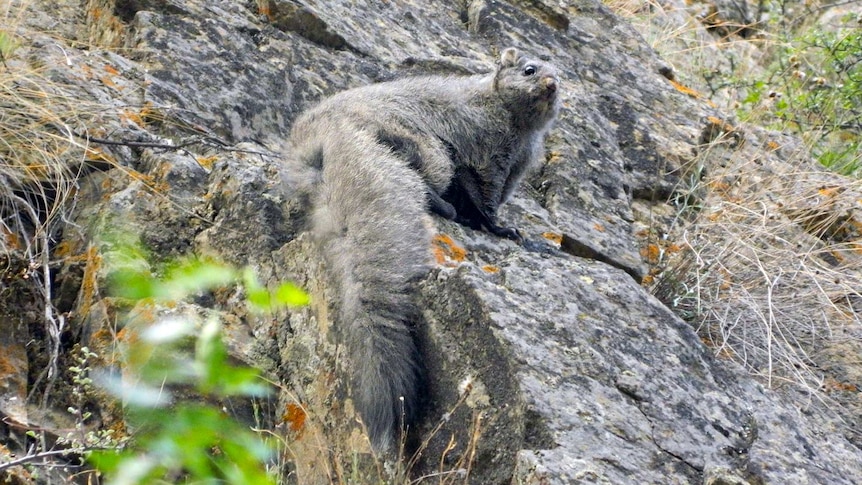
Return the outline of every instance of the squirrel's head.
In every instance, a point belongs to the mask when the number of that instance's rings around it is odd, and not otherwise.
[[[501,54],[494,80],[494,89],[507,105],[514,109],[524,110],[518,115],[530,117],[530,123],[543,125],[556,117],[559,107],[559,80],[557,71],[552,65],[537,59],[529,58],[515,48],[507,48]]]

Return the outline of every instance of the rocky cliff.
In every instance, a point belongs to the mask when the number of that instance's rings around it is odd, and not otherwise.
[[[413,473],[417,477],[442,469],[468,469],[470,483],[698,483],[713,484],[862,483],[862,448],[841,415],[801,401],[801,392],[775,390],[771,377],[756,379],[668,307],[686,279],[665,280],[662,302],[641,285],[655,275],[656,251],[679,252],[666,236],[685,217],[679,205],[697,206],[706,214],[757,182],[771,194],[812,193],[843,181],[831,174],[802,179],[795,174],[817,170],[794,138],[754,127],[740,128],[696,92],[674,81],[674,73],[628,24],[595,0],[543,1],[322,2],[293,0],[127,0],[11,2],[6,15],[23,40],[1,68],[11,71],[35,65],[75,116],[50,126],[61,136],[76,140],[64,156],[75,172],[73,186],[43,243],[46,261],[34,260],[32,247],[15,242],[14,231],[32,236],[34,221],[5,219],[2,344],[5,360],[1,401],[7,448],[22,453],[19,428],[64,428],[62,412],[44,412],[54,401],[62,411],[63,382],[48,387],[39,374],[52,363],[60,374],[65,353],[82,343],[107,358],[121,333],[116,320],[118,303],[104,292],[102,258],[113,249],[96,237],[106,229],[135,231],[154,264],[189,252],[253,268],[268,285],[289,279],[310,291],[313,305],[264,317],[247,312],[240,287],[203,296],[176,308],[152,308],[150,319],[166,313],[221,316],[235,357],[265,371],[282,385],[264,420],[290,442],[285,479],[309,484],[336,481],[330,462],[365,446],[350,429],[350,407],[339,386],[340,351],[333,336],[323,264],[302,227],[306,207],[284,184],[285,137],[296,115],[322,97],[343,89],[411,74],[487,72],[501,47],[516,46],[555,63],[561,71],[564,109],[548,141],[546,161],[502,211],[502,219],[550,248],[540,253],[435,217],[437,266],[417,289],[423,313],[418,336],[428,376],[427,405],[415,435],[425,450]],[[761,201],[763,218],[778,217],[784,229],[816,246],[824,237],[801,222],[841,206],[846,220],[860,222],[858,185],[824,208],[823,200],[794,208],[773,198]],[[856,275],[831,285],[852,304],[811,302],[851,342],[859,339]],[[834,272],[858,266],[858,251],[826,265]],[[285,410],[299,405],[307,416],[298,431]],[[751,309],[734,313],[740,326],[753,318]],[[683,260],[701,262],[697,251],[681,251]],[[719,172],[725,185],[699,183]],[[98,417],[107,423],[117,419],[104,409]],[[847,242],[859,241],[859,232],[842,235]],[[787,249],[768,237],[761,243]],[[705,265],[723,260],[719,251]],[[470,454],[467,468],[457,459]]]

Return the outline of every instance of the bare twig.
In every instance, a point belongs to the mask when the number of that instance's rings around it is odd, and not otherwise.
[[[85,133],[81,133],[72,131],[73,135],[90,143],[111,146],[123,146],[139,148],[151,148],[169,150],[179,150],[189,146],[198,145],[206,145],[232,152],[245,153],[267,156],[277,156],[273,153],[247,149],[243,149],[228,145],[227,143],[213,136],[195,136],[175,144],[128,140],[113,140],[98,138]]]
[[[62,450],[51,450],[27,455],[12,461],[4,463],[0,463],[0,472],[9,468],[42,459],[56,456],[60,456],[72,454],[80,454],[80,450],[68,449]]]

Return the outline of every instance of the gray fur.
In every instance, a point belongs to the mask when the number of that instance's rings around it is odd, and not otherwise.
[[[544,138],[559,109],[556,72],[549,64],[526,58],[514,49],[505,49],[496,70],[491,74],[459,77],[438,76],[411,78],[353,89],[336,94],[303,114],[294,124],[290,138],[294,156],[301,164],[314,201],[313,228],[340,295],[338,324],[354,370],[351,386],[355,403],[376,450],[390,449],[403,418],[408,423],[416,409],[420,366],[411,328],[419,315],[412,300],[412,285],[426,275],[430,265],[430,235],[422,220],[428,208],[445,217],[515,239],[521,238],[515,230],[496,226],[496,209],[509,197],[530,166],[542,156]],[[534,75],[525,75],[527,65],[536,67]]]

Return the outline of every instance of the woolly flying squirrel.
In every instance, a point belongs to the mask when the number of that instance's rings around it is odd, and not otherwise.
[[[341,299],[337,319],[340,338],[346,344],[353,371],[351,382],[352,396],[376,450],[390,450],[402,422],[409,423],[415,412],[421,367],[411,328],[419,317],[412,296],[412,286],[427,274],[430,264],[430,235],[422,220],[427,209],[475,229],[484,229],[496,235],[520,241],[518,230],[497,225],[497,208],[509,198],[529,167],[542,158],[544,139],[559,111],[558,79],[556,68],[510,48],[503,51],[496,70],[490,74],[457,77],[435,76],[408,78],[344,91],[329,98],[301,115],[292,127],[290,141],[295,168],[314,203],[313,230]]]

